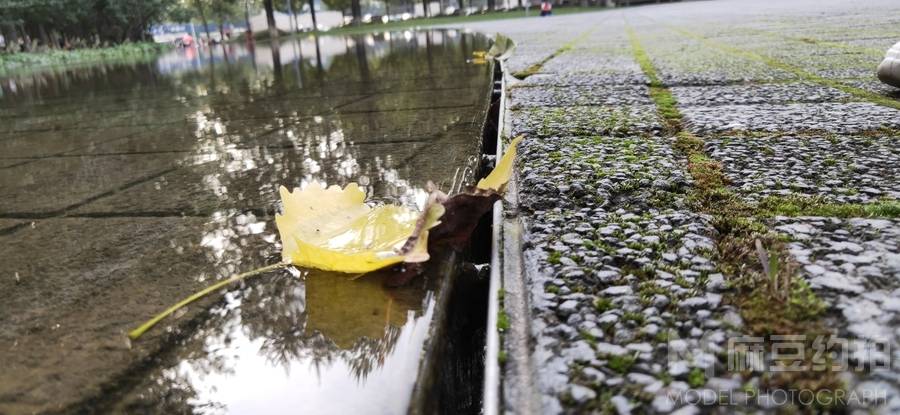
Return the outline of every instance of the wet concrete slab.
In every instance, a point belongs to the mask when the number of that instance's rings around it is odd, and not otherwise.
[[[316,179],[343,186],[352,181],[364,181],[371,197],[409,202],[431,177],[440,177],[436,184],[446,189],[451,188],[453,177],[476,167],[470,155],[477,151],[469,135],[450,133],[439,136],[434,134],[427,142],[410,142],[409,137],[397,143],[367,143],[358,145],[335,141],[335,147],[323,154],[315,148],[293,148],[230,150],[216,154],[196,155],[197,164],[178,168],[150,180],[73,210],[71,214],[106,215],[118,212],[133,212],[205,215],[224,209],[250,210],[273,213],[279,200],[278,187],[282,185],[289,187],[305,185],[309,180]],[[445,155],[447,163],[436,166],[427,160],[430,154],[437,154],[447,147],[469,150]],[[385,183],[383,178],[398,177],[410,178],[398,183]]]
[[[529,106],[550,107],[578,105],[582,106],[617,105],[646,105],[651,104],[647,87],[643,85],[598,85],[589,89],[569,86],[565,87],[549,87],[541,86],[513,88],[510,92],[510,102],[512,107]]]
[[[156,178],[163,174],[176,168],[176,161],[167,156],[153,155],[113,155],[109,156],[85,156],[42,159],[25,165],[4,169],[0,179],[0,190],[5,196],[0,202],[0,212],[5,215],[41,215],[56,212],[60,212]]]
[[[592,135],[622,135],[651,134],[662,130],[662,122],[656,111],[655,107],[651,105],[632,105],[628,106],[578,106],[549,108],[535,107],[526,107],[510,111],[513,124],[512,135],[526,134],[543,137],[575,135],[575,136]]]
[[[730,131],[759,131],[770,132],[825,131],[839,133],[857,133],[869,130],[900,127],[900,110],[867,102],[833,103],[820,103],[733,105],[725,105],[709,107],[687,107],[682,110],[685,117],[687,128],[696,134]]]
[[[135,324],[169,305],[172,301],[238,269],[251,269],[264,264],[264,258],[276,252],[272,243],[264,240],[266,230],[256,233],[252,223],[215,245],[203,244],[204,238],[230,228],[224,222],[218,227],[208,224],[205,218],[117,218],[113,219],[54,219],[38,221],[35,225],[3,238],[0,248],[5,259],[2,274],[18,273],[20,279],[0,278],[0,290],[9,294],[2,308],[4,324],[0,332],[5,373],[0,379],[0,409],[8,413],[40,412],[67,407],[79,401],[99,394],[111,378],[128,370],[152,354],[166,335],[165,329],[158,331],[132,346],[124,334]],[[181,322],[189,320],[202,310],[202,304],[188,309]]]
[[[757,104],[778,104],[816,102],[844,102],[854,100],[851,95],[837,89],[814,84],[789,82],[784,83],[709,86],[679,87],[670,88],[679,105],[686,106],[740,105]]]
[[[12,233],[20,229],[24,225],[26,225],[30,222],[20,220],[0,219],[0,235],[4,235]]]
[[[82,151],[100,146],[106,143],[127,139],[157,130],[157,128],[144,128],[138,129],[127,127],[114,127],[114,128],[91,130],[77,133],[70,131],[53,131],[16,134],[0,141],[5,150],[2,157],[7,161],[13,158],[20,160],[30,158],[37,158],[48,157],[76,151]]]

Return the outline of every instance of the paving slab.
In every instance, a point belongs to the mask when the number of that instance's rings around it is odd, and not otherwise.
[[[663,129],[662,123],[657,114],[655,107],[650,105],[631,105],[629,106],[573,106],[548,108],[544,107],[525,107],[517,109],[511,111],[512,126],[511,135],[525,134],[532,136],[551,137],[598,135],[607,135],[622,136],[657,133]]]
[[[821,131],[836,133],[850,134],[887,128],[894,129],[900,128],[900,110],[865,102],[852,102],[850,103],[818,103],[737,105],[725,105],[709,107],[686,107],[681,110],[686,120],[685,125],[692,132],[698,134],[738,131],[784,132]]]
[[[156,178],[177,167],[177,161],[168,155],[114,155],[110,156],[85,156],[42,159],[25,165],[4,169],[4,174],[0,178],[0,191],[5,195],[0,204],[0,212],[7,214],[39,215],[60,211]]]
[[[138,135],[145,131],[153,131],[154,128],[113,127],[111,128],[82,131],[67,130],[63,131],[46,131],[17,134],[4,139],[0,139],[0,144],[4,149],[3,160],[9,162],[9,158],[16,158],[19,162],[26,158],[38,158],[52,156],[81,149],[91,148],[109,141],[119,140]]]
[[[710,156],[721,163],[725,174],[735,189],[747,200],[757,201],[767,196],[818,196],[834,203],[863,203],[885,199],[900,199],[900,159],[894,150],[900,143],[900,135],[881,135],[876,137],[854,136],[782,136],[760,137],[726,137],[707,140],[706,148]]]
[[[897,393],[899,381],[893,361],[900,346],[900,332],[897,328],[900,320],[900,242],[900,219],[842,219],[818,217],[776,218],[771,225],[794,241],[789,245],[789,251],[801,267],[800,272],[835,313],[833,327],[838,327],[838,334],[847,344],[838,350],[842,354],[839,360],[848,374],[850,390],[860,394],[877,392],[871,397],[878,398],[870,407],[884,414],[898,409]],[[863,402],[852,405],[859,410],[868,407]]]
[[[573,138],[534,138],[521,144],[520,155],[527,163],[521,170],[520,208],[526,210],[526,266],[536,320],[530,324],[536,340],[535,355],[544,412],[585,411],[601,393],[632,405],[651,405],[651,401],[679,397],[689,389],[684,381],[691,370],[704,370],[716,364],[715,348],[722,347],[727,331],[722,320],[736,312],[721,303],[722,284],[707,284],[707,277],[714,273],[712,227],[707,218],[683,210],[683,196],[689,180],[681,162],[666,139],[656,137],[604,138],[583,139]],[[672,344],[684,353],[667,366],[663,357]],[[673,410],[685,405],[671,402]],[[643,390],[639,395],[627,391]]]
[[[617,105],[646,105],[651,104],[647,87],[643,85],[597,85],[590,88],[575,86],[547,87],[543,86],[525,87],[518,87],[510,90],[510,100],[512,108],[527,106],[554,107],[562,106]]]
[[[629,72],[617,73],[604,73],[600,72],[592,73],[581,72],[579,73],[558,73],[554,74],[546,73],[538,73],[530,76],[521,81],[519,85],[526,86],[589,86],[609,84],[611,85],[634,84],[649,84],[649,80],[642,72],[634,73]]]
[[[775,83],[769,84],[674,87],[670,89],[680,106],[746,105],[751,104],[776,104],[799,103],[836,102],[849,101],[853,99],[851,95],[837,89],[808,83]]]
[[[759,61],[746,57],[728,53],[711,47],[697,40],[684,37],[670,31],[643,31],[638,34],[659,74],[660,80],[668,86],[689,85],[713,85],[730,83],[784,81],[797,80],[796,75],[787,71],[770,67]]]
[[[249,270],[265,264],[259,262],[278,253],[275,246],[263,236],[272,234],[271,224],[243,219],[244,226],[235,227],[238,218],[231,217],[218,223],[210,223],[204,218],[44,219],[11,235],[1,237],[0,254],[3,258],[0,288],[7,296],[0,309],[4,323],[0,329],[1,354],[5,369],[0,378],[0,409],[4,412],[44,412],[74,404],[77,400],[99,395],[109,380],[123,375],[153,354],[164,341],[166,330],[151,333],[139,343],[131,344],[124,335],[134,325],[170,305],[174,299],[204,287],[211,281],[239,270]],[[181,321],[188,321],[203,308],[188,308]],[[28,255],[27,252],[53,252],[53,255]]]
[[[619,55],[594,53],[592,50],[575,49],[555,57],[542,66],[542,72],[553,73],[583,73],[617,75],[624,77],[640,77],[643,72],[630,54],[620,54],[627,49],[627,43],[614,48],[619,52]]]

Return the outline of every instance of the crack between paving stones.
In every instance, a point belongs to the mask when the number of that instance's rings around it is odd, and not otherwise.
[[[644,16],[648,19],[656,22],[673,32],[702,43],[731,55],[761,62],[772,68],[782,70],[793,74],[802,80],[837,89],[863,100],[878,105],[900,110],[900,101],[887,98],[878,94],[845,84],[841,82],[810,73],[796,66],[749,50],[733,47],[691,31],[678,27],[660,23],[654,19]]]

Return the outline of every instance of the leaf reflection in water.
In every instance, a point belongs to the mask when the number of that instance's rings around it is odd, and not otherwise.
[[[223,305],[212,308],[210,317],[173,351],[174,355],[122,404],[131,409],[151,405],[155,410],[212,413],[281,413],[285,411],[305,413],[400,413],[406,410],[435,305],[433,292],[423,285],[387,289],[379,278],[352,280],[323,272],[303,271],[299,278],[267,277],[227,294]]]

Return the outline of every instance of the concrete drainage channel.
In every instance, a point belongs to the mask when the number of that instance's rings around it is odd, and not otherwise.
[[[530,357],[528,318],[528,295],[523,276],[522,239],[522,225],[518,216],[518,179],[514,172],[509,182],[504,199],[494,204],[491,220],[491,252],[488,296],[484,378],[482,411],[483,415],[496,415],[502,411],[504,401],[517,401],[517,411],[524,413],[537,413],[540,408],[533,382],[533,369]],[[505,150],[505,139],[511,129],[508,107],[507,91],[510,84],[517,81],[506,69],[506,60],[514,51],[515,45],[511,40],[498,36],[497,42],[505,42],[507,46],[500,48],[504,51],[496,57],[495,88],[500,90],[496,114],[497,126],[495,142],[495,154],[502,155]]]
[[[423,357],[408,412],[415,415],[436,413],[493,415],[500,413],[503,400],[514,399],[520,403],[537,396],[530,385],[532,377],[515,375],[531,373],[527,351],[528,335],[525,316],[527,311],[524,282],[520,277],[522,264],[519,220],[516,216],[517,185],[514,174],[507,187],[504,199],[495,203],[490,215],[485,215],[473,232],[470,245],[464,252],[452,253],[440,263],[440,274],[446,276],[440,283],[440,290],[450,295],[440,295],[428,341],[423,352]],[[514,78],[504,70],[506,59],[515,47],[508,39],[499,36],[495,42],[504,45],[499,52],[493,47],[493,83],[482,135],[482,157],[476,177],[485,177],[505,150],[509,125],[505,90]],[[516,392],[516,397],[502,396],[503,390]],[[530,412],[538,406],[516,404]],[[503,350],[518,350],[507,358]],[[517,326],[507,326],[509,320],[519,322]],[[501,361],[505,361],[502,370],[506,371],[501,377]],[[527,379],[522,384],[516,383],[517,379]],[[507,382],[506,387],[501,387],[501,382]]]
[[[444,311],[436,313],[431,335],[432,339],[424,351],[425,358],[419,372],[409,410],[410,414],[446,413],[451,414],[496,414],[499,407],[499,364],[500,340],[497,328],[501,294],[500,269],[503,264],[499,257],[518,257],[518,252],[499,255],[502,236],[498,226],[503,224],[503,201],[497,201],[490,215],[485,215],[473,232],[470,245],[465,251],[454,255],[446,264],[460,264],[456,270],[447,269],[445,275],[453,275],[441,283],[442,289],[451,292],[436,309]],[[506,101],[504,93],[507,81],[503,69],[504,61],[511,49],[492,61],[493,78],[489,101],[490,107],[486,116],[482,136],[482,157],[476,177],[486,176],[504,150],[504,132],[508,130],[504,121]],[[516,200],[513,182],[507,190],[507,200]]]

